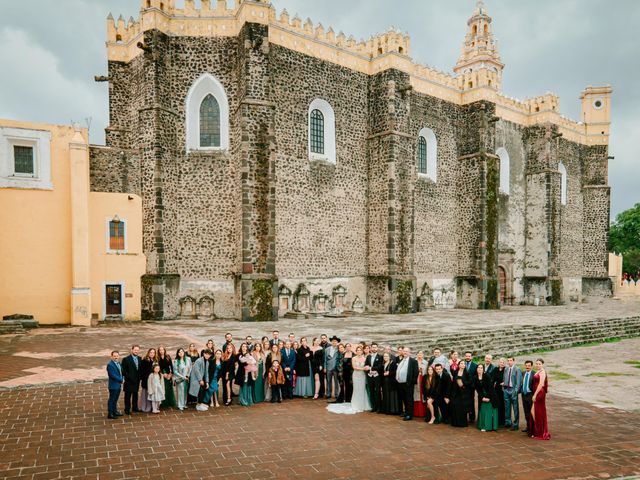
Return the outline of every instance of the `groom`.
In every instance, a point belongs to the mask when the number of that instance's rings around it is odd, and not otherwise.
[[[403,358],[398,365],[396,376],[400,401],[400,407],[404,421],[410,421],[413,417],[414,402],[413,398],[414,392],[414,388],[417,382],[419,371],[417,360],[411,357],[410,350],[407,346],[403,348]]]
[[[372,412],[377,412],[382,409],[381,394],[381,382],[384,366],[383,356],[378,353],[378,344],[374,342],[371,345],[371,352],[366,359],[364,368],[367,374],[367,384],[369,388],[371,402]]]

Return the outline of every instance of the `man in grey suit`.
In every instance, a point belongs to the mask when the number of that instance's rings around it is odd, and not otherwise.
[[[514,357],[508,357],[508,366],[503,372],[503,384],[502,382],[505,407],[505,427],[515,431],[518,430],[519,424],[519,412],[518,395],[521,389],[522,381],[522,371],[516,366]],[[513,408],[513,422],[511,413]]]
[[[341,360],[338,348],[339,338],[334,335],[330,340],[332,344],[324,350],[324,366],[327,377],[326,386],[326,398],[332,398],[332,392],[336,399],[339,397],[340,389],[338,374],[339,361]]]

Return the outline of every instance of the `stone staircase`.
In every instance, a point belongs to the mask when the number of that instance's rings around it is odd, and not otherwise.
[[[640,316],[623,318],[536,326],[537,325],[515,326],[500,329],[464,331],[458,334],[453,333],[440,336],[430,336],[424,333],[404,336],[396,336],[378,343],[385,345],[390,344],[394,349],[401,344],[410,348],[413,354],[420,350],[430,353],[436,347],[441,348],[446,355],[452,349],[456,349],[462,357],[464,351],[472,351],[476,357],[490,352],[494,357],[519,354],[542,350],[555,350],[595,342],[601,343],[613,339],[640,337]]]

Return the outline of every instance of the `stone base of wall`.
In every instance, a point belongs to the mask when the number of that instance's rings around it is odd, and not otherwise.
[[[612,296],[612,288],[611,279],[607,277],[603,278],[589,278],[583,277],[582,282],[582,295],[587,296],[608,297]]]
[[[173,319],[177,317],[178,313],[178,300],[177,296],[180,283],[180,276],[175,274],[148,274],[141,277],[142,287],[142,320],[156,320]]]

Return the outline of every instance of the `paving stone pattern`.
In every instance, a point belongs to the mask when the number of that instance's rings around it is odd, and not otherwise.
[[[231,406],[205,412],[168,410],[159,415],[143,414],[112,421],[106,418],[106,384],[102,383],[22,389],[0,392],[0,479],[54,479],[217,478],[234,479],[307,478],[366,478],[375,475],[382,478],[479,479],[518,479],[607,478],[640,473],[640,416],[598,409],[577,401],[560,400],[551,395],[548,404],[551,441],[544,442],[528,438],[520,432],[481,433],[475,427],[456,429],[445,425],[429,426],[422,421],[402,422],[399,418],[374,414],[336,415],[326,412],[324,401],[297,400],[279,405],[263,404],[248,408]]]

